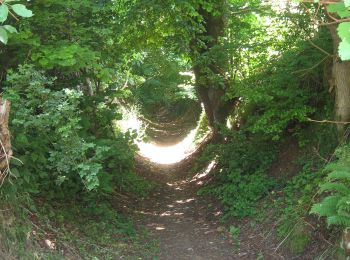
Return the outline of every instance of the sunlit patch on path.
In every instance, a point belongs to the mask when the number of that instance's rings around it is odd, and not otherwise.
[[[136,143],[139,149],[139,154],[143,157],[148,158],[151,162],[164,165],[172,164],[180,162],[187,157],[193,153],[196,149],[198,145],[194,142],[198,129],[198,125],[197,128],[193,129],[189,133],[184,139],[176,144],[167,146],[152,141],[146,142],[139,139]],[[131,130],[131,131],[142,132],[144,127],[143,122],[137,117],[137,113],[135,111],[131,111],[123,110],[123,120],[120,122],[118,122],[120,128],[125,132]],[[181,128],[181,125],[178,126]]]
[[[169,260],[178,259],[221,259],[225,260],[236,259],[232,257],[237,254],[234,250],[234,246],[228,236],[228,232],[223,232],[224,228],[220,226],[219,220],[221,216],[221,209],[208,198],[205,200],[198,197],[197,192],[200,187],[191,178],[170,181],[163,184],[160,189],[153,193],[148,200],[140,202],[141,211],[137,211],[140,216],[135,216],[140,225],[147,227],[152,237],[159,239],[160,243],[159,259]]]
[[[140,150],[140,154],[145,157],[149,158],[152,162],[162,164],[170,164],[179,162],[186,158],[195,148],[193,141],[195,134],[196,130],[192,130],[189,135],[180,142],[174,145],[170,146],[162,146],[152,143],[139,142],[137,143]]]

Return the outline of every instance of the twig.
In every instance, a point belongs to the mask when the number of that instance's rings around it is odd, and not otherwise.
[[[280,218],[279,217],[278,221],[274,221],[276,222],[274,223],[272,228],[271,229],[267,234],[266,237],[264,233],[263,238],[264,238],[263,241],[264,241],[274,232],[274,228],[284,219]]]
[[[24,163],[18,158],[12,155],[11,158],[12,159],[14,159],[18,161],[23,165]]]
[[[10,165],[10,160],[9,160],[7,152],[4,146],[2,141],[1,140],[0,138],[0,144],[2,149],[4,153],[4,155],[6,162],[6,168],[3,173],[0,174],[3,174],[4,172],[4,176],[0,176],[2,177],[0,187],[3,185],[5,178],[9,175],[7,174],[11,174]]]
[[[330,57],[331,56],[326,56],[326,57],[322,59],[322,60],[311,67],[306,69],[303,69],[292,72],[293,74],[296,73],[307,71],[309,71],[315,69],[317,67]],[[304,73],[303,75],[305,75]]]
[[[308,118],[307,117],[307,121],[312,122],[321,123],[325,123],[338,124],[342,124],[347,125],[345,124],[350,124],[350,122],[341,121],[337,121],[323,120],[316,120]]]
[[[334,56],[322,48],[317,45],[309,39],[308,38],[308,42],[313,46],[322,52],[329,56]]]
[[[338,23],[346,22],[350,21],[350,18],[345,18],[347,19],[336,20],[332,22],[318,24],[321,26],[327,26],[335,24],[340,24]]]
[[[10,11],[9,12],[9,13],[18,23],[19,19]]]
[[[318,157],[323,161],[327,163],[329,163],[329,161],[325,158],[320,155],[318,151],[314,146],[313,149],[313,150]]]
[[[275,248],[274,252],[275,254],[278,250],[289,237],[292,233],[299,223],[300,222],[297,222],[290,231],[285,238],[281,241],[279,245]]]

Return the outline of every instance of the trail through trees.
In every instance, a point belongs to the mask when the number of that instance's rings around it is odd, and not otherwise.
[[[274,233],[274,222],[259,224],[254,224],[248,219],[235,223],[231,223],[231,227],[240,226],[239,234],[233,236],[221,222],[222,212],[217,201],[205,196],[198,196],[196,192],[211,178],[204,172],[199,173],[192,177],[188,177],[189,169],[180,164],[170,165],[150,165],[146,167],[142,165],[140,174],[158,184],[158,188],[150,197],[138,202],[135,208],[135,217],[139,227],[146,227],[150,232],[153,238],[159,240],[160,246],[159,259],[215,260],[241,259],[251,260],[263,255],[269,259],[289,259],[285,252],[281,253],[278,247],[279,242]]]

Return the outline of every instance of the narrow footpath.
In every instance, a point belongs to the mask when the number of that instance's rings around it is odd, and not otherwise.
[[[147,228],[150,232],[152,238],[159,240],[160,246],[159,258],[155,259],[166,260],[217,260],[242,259],[246,260],[263,259],[308,259],[303,257],[295,258],[289,258],[276,250],[279,243],[272,231],[275,227],[273,223],[252,226],[251,220],[245,220],[232,224],[240,226],[240,235],[236,238],[232,238],[226,226],[220,220],[222,213],[218,202],[206,196],[198,196],[197,192],[208,179],[202,172],[194,177],[186,177],[188,170],[180,166],[163,166],[154,164],[146,170],[145,165],[141,166],[143,170],[140,174],[158,184],[158,189],[149,197],[137,203],[135,214],[138,225]]]

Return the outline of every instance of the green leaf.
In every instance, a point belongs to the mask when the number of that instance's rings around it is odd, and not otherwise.
[[[344,0],[345,7],[350,7],[350,0]]]
[[[11,6],[14,12],[18,15],[22,17],[32,17],[33,15],[32,11],[28,10],[24,5],[20,4],[16,4]]]
[[[329,12],[336,13],[342,18],[349,17],[350,15],[350,11],[345,7],[344,3],[335,3],[337,4],[332,4],[328,5],[327,9]]]
[[[339,54],[340,58],[344,61],[346,60],[350,60],[350,43],[346,41],[342,41],[339,45]],[[349,177],[350,179],[350,176]]]
[[[8,40],[8,35],[5,29],[1,28],[0,29],[0,42],[5,43],[3,44],[7,44]]]
[[[339,37],[344,41],[346,41],[350,42],[350,22],[345,22],[340,24],[339,23],[338,29],[337,29]]]
[[[4,25],[3,28],[5,29],[10,33],[17,33],[17,29],[14,27],[10,25]]]
[[[8,17],[8,13],[9,11],[7,5],[3,4],[0,7],[0,21],[1,23],[5,21],[6,21],[7,17]]]

